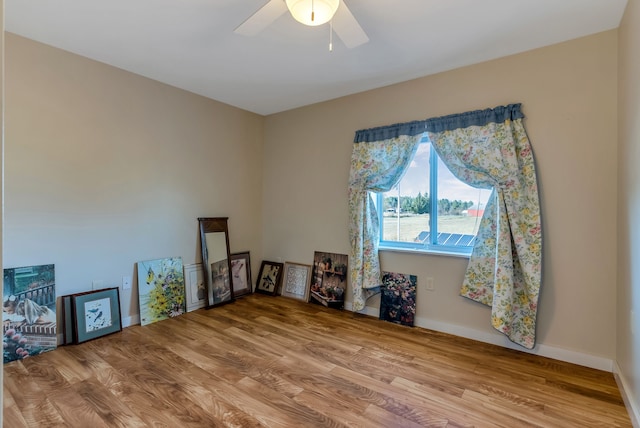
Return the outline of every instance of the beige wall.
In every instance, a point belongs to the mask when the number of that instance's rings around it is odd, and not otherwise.
[[[536,156],[543,214],[544,251],[543,282],[539,312],[538,343],[547,349],[564,350],[569,355],[586,356],[590,365],[610,364],[615,357],[616,299],[616,219],[613,215],[617,202],[616,186],[617,92],[617,34],[616,30],[343,98],[266,117],[264,156],[264,251],[266,257],[310,263],[314,250],[349,253],[347,187],[352,142],[355,130],[520,102],[527,117],[525,123]],[[505,340],[490,328],[489,309],[458,296],[467,259],[449,257],[383,252],[382,269],[418,275],[419,287],[428,276],[435,278],[435,292],[418,290],[417,316],[421,325],[506,344]],[[380,302],[372,299],[371,306],[376,307]]]
[[[617,360],[621,377],[630,401],[634,403],[636,423],[640,428],[640,225],[638,221],[640,217],[640,35],[640,0],[629,0],[619,31],[619,161],[618,238],[618,273]],[[631,314],[632,310],[635,315],[632,320]]]
[[[8,267],[55,263],[58,295],[91,289],[93,279],[104,281],[104,286],[119,286],[124,275],[133,275],[136,261],[180,255],[186,265],[199,260],[197,222],[198,216],[229,216],[231,251],[250,250],[253,260],[260,260],[262,247],[261,200],[263,117],[216,102],[91,60],[40,44],[8,33],[6,37],[6,104],[4,266]],[[136,320],[138,315],[137,282],[134,275],[134,291],[121,291],[122,315]]]

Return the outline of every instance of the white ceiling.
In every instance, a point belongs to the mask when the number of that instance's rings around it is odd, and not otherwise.
[[[333,53],[328,50],[329,26],[307,27],[297,22],[287,13],[256,36],[248,37],[235,34],[234,29],[265,4],[264,0],[5,0],[5,29],[10,32],[75,53],[253,112],[266,115],[379,87],[615,28],[619,25],[628,0],[344,0],[370,39],[368,43],[349,50],[335,36]]]

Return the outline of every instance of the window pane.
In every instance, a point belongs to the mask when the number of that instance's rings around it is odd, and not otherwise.
[[[381,241],[391,242],[422,244],[431,249],[437,248],[443,251],[467,252],[472,248],[486,204],[491,193],[489,189],[477,189],[462,182],[455,177],[432,150],[431,144],[425,136],[404,177],[391,191],[384,193],[376,200],[378,213],[382,216]],[[430,218],[432,214],[436,221],[435,230],[431,230]],[[432,203],[433,196],[438,199]],[[429,182],[433,178],[436,182]]]
[[[487,189],[477,189],[464,183],[454,176],[438,157],[438,207],[437,226],[439,235],[438,243],[442,245],[468,245],[467,241],[477,234],[479,224],[491,191]]]
[[[429,188],[430,166],[429,161],[431,144],[420,144],[411,164],[402,180],[390,191],[383,194],[383,215],[382,240],[389,241],[412,242],[423,242],[429,232],[429,215],[430,209]]]

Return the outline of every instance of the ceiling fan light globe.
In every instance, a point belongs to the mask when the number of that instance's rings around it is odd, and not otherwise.
[[[316,26],[321,25],[331,20],[338,8],[341,0],[286,0],[286,4],[291,14],[297,21],[309,26]]]

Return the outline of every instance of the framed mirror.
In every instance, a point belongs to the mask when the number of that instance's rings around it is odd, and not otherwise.
[[[234,297],[231,276],[230,252],[228,234],[227,217],[198,218],[200,231],[200,237],[202,252],[202,258],[203,274],[206,292],[206,307],[208,308],[233,301]]]

